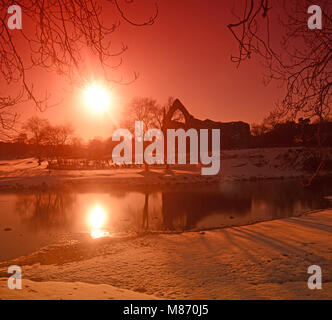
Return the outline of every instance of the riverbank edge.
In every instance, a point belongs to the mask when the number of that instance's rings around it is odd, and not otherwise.
[[[250,182],[298,179],[300,183],[305,184],[312,175],[302,173],[293,173],[288,175],[266,176],[231,177],[222,175],[210,176],[204,176],[197,174],[179,174],[172,176],[163,176],[157,171],[151,170],[149,173],[136,176],[141,174],[136,172],[133,176],[125,177],[89,177],[77,177],[73,178],[71,177],[47,176],[49,175],[19,178],[15,177],[5,179],[0,177],[0,193],[7,193],[43,191],[48,191],[71,188],[76,189],[85,188],[89,189],[99,187],[102,189],[115,186],[122,190],[134,190],[138,188],[142,188],[146,189],[157,188],[160,190],[170,187],[194,185],[192,186],[205,185],[216,185],[221,183],[234,182]],[[332,179],[332,173],[328,172],[323,172],[316,176],[313,181],[323,179]]]
[[[231,273],[223,273],[223,270],[210,270],[223,276],[223,286],[219,287],[217,283],[211,287],[204,287],[205,296],[186,296],[181,293],[177,296],[173,296],[166,292],[162,295],[148,289],[143,293],[149,295],[148,299],[184,299],[188,300],[200,298],[206,299],[206,295],[211,299],[241,299],[245,300],[258,299],[331,299],[332,293],[331,256],[332,249],[329,240],[329,231],[332,226],[332,209],[311,211],[311,216],[278,219],[241,227],[231,227],[222,232],[218,230],[208,231],[202,234],[193,232],[185,238],[178,238],[182,235],[165,235],[161,238],[148,238],[141,249],[148,257],[152,257],[150,251],[156,244],[156,240],[163,247],[166,241],[176,242],[175,246],[182,248],[188,242],[193,243],[189,251],[193,250],[194,255],[190,255],[193,260],[191,263],[180,264],[176,261],[171,263],[176,264],[177,268],[185,268],[189,271],[199,266],[195,260],[196,258],[203,259],[205,254],[212,255],[206,252],[206,244],[214,244],[213,248],[218,248],[222,254],[224,265],[242,272],[234,278]],[[109,256],[96,257],[85,261],[79,261],[66,264],[68,275],[63,274],[62,267],[48,265],[34,264],[23,268],[26,278],[34,282],[38,285],[46,287],[51,284],[60,288],[65,282],[71,291],[73,284],[82,281],[74,280],[76,276],[70,276],[72,269],[77,271],[81,270],[78,265],[108,268],[108,264],[113,265],[116,258],[113,253]],[[248,250],[236,250],[234,246],[229,246],[228,238],[239,237],[239,233],[248,232],[258,234],[263,231],[268,232],[267,239],[282,239],[278,246],[269,241],[264,243],[257,241],[243,242],[242,235],[239,239],[241,244],[247,243]],[[306,272],[307,266],[314,263],[323,266],[323,290],[309,290],[307,286],[307,280],[309,276]],[[73,299],[65,289],[62,295],[55,297],[48,297],[36,291],[34,298],[26,295],[24,299]],[[0,288],[0,299],[21,299],[20,292],[14,292],[14,296],[7,297],[8,293],[2,294]],[[88,282],[93,286],[104,285],[112,285],[106,281],[101,283],[101,279],[95,280],[91,277]],[[257,268],[271,272],[272,277],[269,281]],[[108,299],[113,296],[102,296],[90,294],[89,299]],[[197,248],[194,244],[204,244],[202,254],[197,255]],[[296,233],[290,232],[297,220],[300,223]],[[240,278],[247,275],[251,278],[250,282],[245,282]],[[259,264],[248,261],[248,254],[254,261],[258,259]],[[156,257],[154,262],[163,266],[163,262]],[[124,294],[123,299],[132,299],[132,296]],[[323,257],[321,261],[315,261],[314,256]],[[119,275],[126,274],[127,271],[125,267]],[[126,286],[125,290],[133,291],[131,286]],[[5,269],[1,267],[3,271],[1,276],[5,278]],[[272,243],[273,247],[266,251],[265,247],[269,247]],[[153,247],[147,244],[151,242],[155,243]],[[150,263],[143,259],[142,264]],[[163,275],[158,273],[157,280]],[[127,256],[120,252],[125,260]],[[78,295],[76,299],[85,299]],[[134,251],[138,249],[136,242]],[[321,227],[320,233],[316,228]],[[219,277],[212,276],[212,280]],[[216,259],[214,254],[211,258]],[[115,288],[124,287],[119,285]]]

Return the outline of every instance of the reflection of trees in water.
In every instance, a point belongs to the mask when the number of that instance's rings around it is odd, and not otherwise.
[[[156,192],[145,192],[144,195],[144,203],[142,211],[142,219],[138,221],[140,221],[138,228],[140,231],[155,230],[162,230],[163,228],[162,222],[160,218],[161,218],[161,200],[160,193]]]
[[[144,230],[148,230],[149,228],[149,193],[145,193],[145,199],[143,211],[142,224],[142,229]]]
[[[70,226],[74,217],[72,213],[72,209],[76,199],[74,194],[63,191],[59,191],[57,192],[39,192],[32,195],[20,196],[16,204],[16,210],[23,220],[34,230],[48,230],[65,229]]]
[[[249,182],[225,183],[217,188],[205,186],[199,189],[176,190],[161,192],[150,192],[140,193],[143,198],[134,198],[134,201],[129,201],[126,197],[127,193],[123,191],[111,193],[121,197],[128,207],[123,209],[121,215],[129,218],[127,223],[123,223],[120,217],[119,226],[126,231],[131,230],[138,230],[142,231],[151,230],[186,230],[194,228],[202,219],[215,214],[224,216],[243,217],[250,213],[250,220],[256,217],[277,218],[292,215],[296,210],[301,211],[329,207],[329,201],[322,198],[323,193],[331,195],[332,188],[331,181],[324,184],[320,183],[309,188],[303,188],[298,180],[292,181],[274,181],[267,182]],[[24,221],[33,230],[67,230],[73,223],[75,218],[73,211],[76,200],[75,194],[63,191],[38,193],[27,195],[20,195],[16,204],[16,210]],[[140,201],[144,200],[144,204]]]
[[[304,188],[298,180],[293,181],[276,181],[257,183],[250,188],[251,196],[255,205],[264,207],[266,211],[269,211],[272,218],[278,218],[292,215],[294,212],[324,208],[328,206],[328,200],[323,198],[323,185],[313,185],[308,188]]]
[[[117,189],[113,190],[112,191],[110,194],[110,196],[115,197],[120,199],[121,197],[121,199],[126,197],[128,195],[128,191],[121,189],[115,190]]]
[[[251,197],[244,193],[240,195],[238,192],[221,194],[220,191],[215,189],[216,190],[182,192],[184,191],[162,192],[161,195],[161,205],[162,225],[160,226],[162,230],[175,230],[182,231],[190,229],[196,226],[201,219],[215,213],[223,214],[227,215],[232,214],[235,216],[242,216],[248,213],[251,209]],[[146,193],[144,195],[144,205],[142,211],[141,230],[147,230],[154,227],[149,222],[149,216],[151,216],[151,209],[149,205],[149,199],[154,194]]]
[[[198,192],[162,192],[162,210],[164,226],[165,230],[183,230],[195,227],[201,219],[214,213],[239,215],[242,216],[248,213],[251,209],[251,197],[244,193],[242,195],[229,193],[224,194],[216,191]]]
[[[242,182],[226,183],[217,188],[205,188],[202,190],[180,192],[172,191],[162,193],[162,205],[163,225],[166,230],[184,230],[193,228],[204,218],[214,214],[237,217],[242,217],[250,213],[250,219],[266,217],[266,219],[290,216],[297,212],[302,212],[306,210],[324,208],[329,206],[328,200],[323,198],[323,189],[326,195],[331,193],[332,185],[328,182],[321,182],[309,188],[304,188],[298,180],[290,181],[275,181],[247,182]]]

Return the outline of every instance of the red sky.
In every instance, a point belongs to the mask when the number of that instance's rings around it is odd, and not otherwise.
[[[262,69],[255,59],[242,65],[237,69],[235,64],[230,61],[230,56],[237,53],[237,44],[227,28],[227,24],[234,21],[231,11],[235,1],[207,0],[159,0],[159,16],[152,26],[136,27],[123,23],[114,36],[114,45],[119,46],[122,40],[130,48],[123,56],[123,64],[116,74],[129,78],[135,70],[141,76],[131,85],[112,85],[112,93],[114,100],[112,111],[106,116],[91,115],[82,104],[82,89],[72,87],[63,78],[52,75],[35,75],[36,83],[52,92],[52,102],[62,101],[59,105],[41,114],[35,110],[31,104],[26,104],[20,108],[22,113],[21,122],[33,114],[49,118],[52,123],[71,122],[78,136],[79,135],[86,139],[97,137],[109,137],[112,132],[112,122],[119,117],[124,107],[134,96],[145,96],[152,97],[163,103],[171,96],[179,98],[194,116],[201,119],[208,118],[224,122],[241,120],[250,123],[261,121],[273,107],[281,92],[275,83],[266,88],[262,81]],[[153,12],[153,1],[138,1],[129,14],[139,20]],[[102,74],[96,73],[92,62],[94,57],[90,57],[85,62],[95,80],[102,80]]]

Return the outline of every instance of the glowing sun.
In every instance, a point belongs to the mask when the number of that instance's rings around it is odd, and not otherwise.
[[[100,85],[94,84],[85,89],[84,96],[87,107],[92,111],[96,113],[105,113],[108,109],[110,105],[111,99],[109,92],[106,88]]]

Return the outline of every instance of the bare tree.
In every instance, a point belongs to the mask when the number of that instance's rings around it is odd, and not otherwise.
[[[173,97],[169,97],[164,105],[161,106],[155,99],[146,97],[135,97],[129,104],[125,113],[126,120],[124,121],[123,125],[133,131],[134,129],[134,121],[143,121],[145,131],[152,128],[162,129],[164,117],[173,105],[175,99]],[[176,121],[183,121],[184,117],[183,113],[179,112],[180,113],[175,113],[172,119]]]
[[[14,136],[13,142],[19,144],[26,144],[28,141],[28,137],[26,133],[22,132],[20,133],[15,137]]]
[[[330,113],[332,74],[332,35],[331,2],[327,0],[316,1],[315,4],[320,5],[322,12],[323,25],[322,29],[309,30],[307,22],[309,17],[307,11],[312,2],[308,0],[279,1],[273,0],[245,0],[241,15],[237,14],[237,22],[227,25],[239,45],[239,51],[237,55],[232,57],[232,61],[236,62],[238,66],[244,61],[256,55],[268,71],[266,81],[277,80],[285,87],[285,94],[282,100],[270,114],[271,119],[280,119],[294,120],[299,116],[311,119],[318,119],[319,124],[316,135],[318,145],[321,151],[321,162],[313,176],[309,179],[309,183],[317,174],[324,162],[325,156],[323,126]],[[278,28],[270,26],[278,22]]]
[[[59,163],[61,154],[62,154],[64,146],[70,142],[70,138],[74,131],[71,126],[69,124],[65,125],[50,126],[46,128],[45,139],[45,143],[46,147],[50,150],[47,153],[49,160],[50,163],[54,157],[55,158],[56,158],[58,163]]]
[[[315,117],[325,119],[331,111],[329,105],[331,84],[332,36],[331,6],[328,1],[322,0],[321,4],[324,24],[322,29],[310,30],[307,24],[308,17],[307,10],[312,3],[308,0],[283,1],[267,0],[250,0],[245,2],[245,7],[242,14],[243,18],[236,23],[228,25],[239,45],[239,52],[238,56],[232,56],[232,60],[238,64],[250,58],[255,54],[260,57],[260,61],[268,68],[268,80],[272,79],[282,81],[286,89],[284,98],[274,113],[281,118],[286,117],[295,118],[300,114],[310,118]],[[274,22],[279,22],[278,28],[274,28],[278,33],[282,32],[281,42],[276,42],[276,32],[271,31],[271,21],[272,10],[274,15]]]
[[[270,130],[266,125],[264,122],[260,124],[254,123],[251,126],[251,134],[254,136],[259,136],[265,134]]]
[[[49,72],[53,72],[79,83],[86,80],[81,71],[80,64],[82,60],[82,48],[87,49],[98,58],[108,81],[123,81],[109,78],[107,71],[110,67],[116,67],[122,62],[121,57],[114,66],[113,58],[118,57],[128,48],[123,44],[121,49],[116,51],[111,42],[111,35],[119,28],[121,20],[136,26],[152,25],[159,11],[157,6],[151,17],[140,23],[133,21],[126,16],[126,9],[134,0],[49,0],[19,0],[14,3],[20,6],[24,15],[23,30],[9,30],[7,24],[7,9],[14,2],[10,0],[0,0],[0,6],[0,126],[0,133],[4,136],[8,135],[8,130],[13,128],[18,115],[12,108],[23,101],[32,101],[36,108],[41,111],[48,107],[50,95],[46,92],[42,95],[35,90],[36,86],[32,79],[31,73],[41,68]],[[103,15],[106,9],[110,12],[107,20]],[[10,90],[4,89],[6,85]],[[138,77],[135,73],[134,78]]]
[[[123,124],[124,126],[133,132],[134,131],[135,121],[143,121],[143,128],[145,131],[151,128],[158,128],[162,122],[162,108],[160,107],[155,99],[146,97],[136,97],[130,102],[125,113],[125,120]]]
[[[42,146],[45,144],[47,136],[49,127],[50,129],[50,124],[48,120],[46,119],[42,119],[35,116],[30,118],[26,121],[26,122],[22,127],[22,128],[26,133],[29,139],[31,144],[35,145],[36,156],[38,160],[38,164],[41,165],[42,159]]]
[[[95,137],[88,142],[88,149],[89,157],[93,159],[94,160],[100,160],[103,158],[105,150],[105,146],[104,141],[101,137]]]
[[[135,129],[135,121],[143,121],[143,129],[145,132],[150,129],[155,128],[160,129],[162,128],[163,120],[165,113],[165,108],[161,107],[155,99],[146,97],[137,97],[132,100],[128,106],[124,116],[126,120],[123,122],[123,126],[129,129],[133,134]],[[143,136],[144,134],[143,132],[141,137],[135,134],[135,139],[140,140],[144,140]],[[148,171],[149,167],[147,163],[145,163],[145,170]]]

